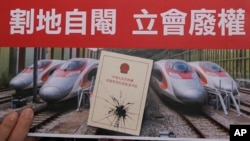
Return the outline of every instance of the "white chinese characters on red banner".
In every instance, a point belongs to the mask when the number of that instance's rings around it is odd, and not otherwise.
[[[15,9],[10,11],[11,18],[10,19],[10,34],[32,34],[36,31],[44,30],[45,34],[61,34],[61,28],[65,28],[65,35],[73,34],[77,34],[86,35],[86,25],[87,23],[86,18],[87,14],[86,11],[80,11],[77,9],[70,11],[66,11],[64,15],[61,13],[56,13],[56,8],[54,8],[49,11],[44,11],[43,9],[39,9],[39,11],[37,15],[34,14],[34,9],[28,10]],[[240,8],[241,9],[221,9],[221,12],[216,15],[216,10],[201,9],[199,10],[191,10],[190,14],[191,18],[189,30],[188,34],[192,35],[201,36],[216,35],[215,26],[217,26],[220,30],[220,36],[225,36],[226,34],[230,36],[237,35],[245,35],[245,10]],[[106,34],[114,35],[116,32],[116,9],[92,9],[91,14],[91,24],[90,35],[95,35],[95,32],[98,31],[105,35]],[[163,36],[173,35],[177,35],[184,36],[185,19],[188,14],[178,10],[179,9],[171,9],[160,14],[161,18],[163,31]],[[138,26],[138,30],[130,29],[132,30],[131,34],[138,35],[159,35],[158,31],[153,29],[155,21],[158,17],[158,14],[151,14],[145,9],[141,9],[142,14],[134,14],[133,17],[136,22]],[[148,19],[148,23],[143,23],[142,20],[144,19]],[[34,23],[36,19],[38,21],[38,25],[35,27]],[[65,22],[65,27],[61,27],[61,22]],[[65,16],[66,21],[62,21],[62,16]]]
[[[247,18],[250,8],[248,0],[236,1],[216,1],[216,5],[212,4],[212,0],[206,0],[201,2],[193,0],[189,0],[194,5],[181,5],[181,0],[166,1],[162,0],[155,1],[151,0],[142,3],[141,0],[131,3],[125,4],[125,1],[108,0],[104,2],[96,2],[88,0],[75,0],[70,3],[57,0],[48,2],[51,6],[48,6],[43,3],[35,3],[30,0],[23,0],[23,4],[15,0],[15,4],[5,3],[1,4],[2,11],[0,26],[5,28],[0,36],[0,46],[55,46],[66,47],[70,46],[79,47],[120,47],[163,48],[167,47],[174,48],[186,47],[191,48],[200,48],[207,47],[214,48],[218,47],[223,48],[230,48],[238,46],[241,48],[248,48],[249,41],[247,40],[249,28],[250,20]],[[64,41],[64,44],[55,42],[59,38]],[[40,38],[39,42],[32,40]],[[28,5],[24,5],[24,1],[27,1]],[[225,42],[230,40],[233,44]]]
[[[61,31],[62,28],[60,23],[65,22],[65,35],[73,34],[77,34],[86,35],[86,15],[87,17],[86,11],[79,11],[77,8],[72,11],[66,11],[64,15],[61,13],[56,13],[56,8],[54,8],[49,11],[45,11],[41,8],[36,16],[34,9],[28,10],[15,9],[10,11],[11,18],[10,21],[10,34],[32,34],[36,31],[44,30],[45,34],[62,34]],[[103,34],[114,34],[116,29],[115,24],[116,18],[116,14],[114,9],[93,9],[92,12],[91,31],[91,35],[95,35],[95,30],[99,31]],[[62,16],[64,16],[66,20],[62,22]],[[38,24],[35,28],[35,20],[37,20]]]

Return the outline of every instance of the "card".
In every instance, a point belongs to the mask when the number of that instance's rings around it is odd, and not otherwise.
[[[150,77],[152,68],[153,60],[131,56],[122,54],[105,51],[102,51],[100,58],[95,85],[92,97],[91,99],[90,110],[88,121],[88,125],[96,127],[119,132],[127,134],[135,135],[139,135],[140,133],[143,115],[146,101]]]

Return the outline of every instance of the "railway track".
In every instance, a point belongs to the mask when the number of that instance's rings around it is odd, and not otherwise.
[[[7,89],[1,89],[0,93],[0,109],[2,109],[1,107],[7,107],[2,105],[5,105],[11,103],[13,99],[20,99],[24,98],[25,99],[29,99],[30,96],[31,98],[33,91],[33,89],[26,89],[21,91],[17,91],[13,89],[9,88],[5,88]]]
[[[240,105],[240,109],[241,113],[245,114],[246,116],[250,117],[250,104],[249,103],[243,102],[241,101]],[[235,105],[231,105],[232,108],[236,110],[236,109]]]
[[[15,90],[10,88],[3,88],[5,89],[0,89],[0,100],[2,97],[6,97],[7,95],[11,95],[15,93]]]
[[[241,112],[242,112],[248,116],[250,116],[250,104],[249,103],[241,102],[240,108]]]
[[[2,92],[3,93],[6,93],[8,91],[14,91],[14,89],[10,88],[1,88],[0,91],[0,96]]]
[[[4,88],[6,89],[1,89],[0,92],[0,111],[1,109],[5,109],[5,108],[10,106],[11,101],[13,97],[12,97],[15,92],[14,90],[9,88]]]
[[[221,124],[217,121],[210,117],[204,114],[200,114],[195,116],[191,115],[187,115],[182,113],[180,113],[180,116],[188,123],[190,127],[192,127],[201,138],[229,138],[229,128],[228,128]]]
[[[250,117],[250,89],[242,88],[241,89],[240,87],[239,92],[241,92],[240,99],[240,109],[241,113],[242,113],[247,116]],[[231,104],[230,106],[235,110],[236,110],[236,109],[235,105]]]
[[[166,130],[175,134],[177,138],[205,138],[212,139],[210,138],[223,139],[229,139],[229,127],[222,124],[209,114],[203,109],[202,106],[187,105],[183,105],[166,101],[165,101],[163,97],[156,93],[156,92],[152,87],[149,95],[150,99],[148,105],[150,105],[149,108],[156,107],[153,109],[146,109],[151,112],[146,115],[144,119],[150,121],[146,121],[146,124],[149,124],[152,131],[149,132],[155,132],[156,135],[158,131]],[[151,103],[151,99],[155,99],[152,101]],[[154,127],[154,125],[157,126],[159,127]],[[153,114],[153,119],[152,117]]]
[[[0,105],[11,101],[12,99],[12,94],[1,94],[0,97]]]
[[[67,102],[63,102],[59,104],[51,105],[47,105],[47,103],[30,103],[27,105],[21,108],[17,109],[12,109],[18,112],[21,112],[23,108],[28,107],[33,108],[34,112],[35,112],[32,124],[30,130],[31,134],[32,132],[36,132],[36,130],[48,130],[48,128],[44,128],[42,127],[47,125],[51,126],[50,123],[51,122],[55,120],[60,116],[64,116],[64,114],[76,109],[75,108],[76,105],[70,104],[69,105],[67,100]],[[0,118],[1,120],[3,117]],[[4,116],[3,114],[2,116]],[[44,133],[46,133],[45,131]]]
[[[58,103],[53,104],[49,104],[45,107],[39,110],[34,110],[36,111],[34,117],[30,130],[31,132],[35,132],[39,130],[45,132],[50,130],[48,129],[52,127],[51,122],[55,121],[58,117],[65,115],[67,113],[76,109],[76,105],[77,104],[72,104],[72,100],[73,102],[74,103],[74,99],[72,99]],[[45,127],[46,126],[48,127]]]
[[[46,108],[43,110],[35,113],[32,124],[30,130],[32,132],[34,132],[39,129],[44,125],[55,119],[59,116],[63,114],[66,111],[60,110],[53,110]]]
[[[250,95],[250,89],[246,88],[241,88],[240,87],[239,92],[244,93]]]

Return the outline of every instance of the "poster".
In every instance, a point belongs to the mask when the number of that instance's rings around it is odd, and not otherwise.
[[[174,137],[178,140],[192,139],[219,140],[229,140],[229,135],[224,132],[221,136],[216,134],[217,130],[214,125],[210,125],[202,118],[190,118],[183,121],[181,116],[192,113],[182,113],[178,115],[173,107],[182,108],[182,112],[188,109],[195,109],[202,106],[189,106],[185,105],[169,106],[170,101],[162,101],[161,92],[156,92],[155,87],[164,88],[169,88],[172,81],[161,79],[168,74],[177,78],[181,77],[168,69],[153,69],[151,79],[160,85],[153,86],[151,81],[147,94],[150,98],[145,104],[140,136],[133,136],[114,131],[91,127],[87,123],[90,105],[90,93],[94,88],[92,77],[96,75],[101,50],[105,50],[153,60],[155,62],[168,59],[181,59],[188,63],[198,61],[208,61],[217,64],[220,72],[217,76],[231,76],[235,82],[227,85],[227,89],[237,85],[240,94],[229,93],[219,96],[223,92],[218,89],[225,83],[221,81],[216,81],[216,89],[211,89],[208,80],[202,79],[206,76],[199,69],[196,74],[180,75],[186,79],[190,77],[199,77],[206,93],[210,93],[207,103],[207,114],[220,123],[226,126],[223,130],[229,133],[230,125],[249,125],[249,117],[244,103],[249,103],[249,97],[245,94],[249,87],[249,43],[249,23],[249,0],[205,0],[201,1],[193,0],[184,1],[180,0],[150,0],[146,2],[140,0],[131,2],[126,0],[119,1],[115,0],[100,1],[96,0],[79,0],[63,1],[59,0],[35,2],[31,0],[9,0],[8,2],[1,0],[0,7],[2,11],[0,25],[1,29],[0,40],[0,61],[1,65],[0,72],[1,87],[8,87],[10,80],[28,66],[33,64],[34,50],[38,50],[38,59],[46,59],[68,61],[74,58],[91,58],[95,61],[87,61],[87,65],[81,67],[74,73],[70,72],[66,75],[74,76],[78,83],[67,83],[64,88],[76,88],[72,92],[75,96],[75,101],[52,106],[46,115],[65,108],[60,105],[73,105],[74,112],[60,111],[64,114],[52,114],[48,124],[31,130],[30,136],[40,136],[82,138],[101,138],[151,140],[166,140],[170,137]],[[9,96],[4,94],[0,112],[1,118],[13,108],[20,105],[10,105],[13,101],[5,103],[13,98],[14,102],[26,104],[39,110],[50,105],[42,99],[34,107],[31,97],[25,99]],[[202,121],[196,125],[202,129],[194,129],[188,123],[194,121]],[[210,75],[215,75],[208,69],[203,66],[203,70]],[[195,132],[203,130],[208,134],[203,135]],[[180,91],[176,87],[171,91]],[[38,87],[42,87],[43,83],[39,83]],[[37,113],[38,117],[45,113]],[[179,88],[188,84],[183,83]],[[172,101],[176,101],[171,95]],[[82,70],[83,74],[79,75]],[[77,89],[80,84],[81,88]]]

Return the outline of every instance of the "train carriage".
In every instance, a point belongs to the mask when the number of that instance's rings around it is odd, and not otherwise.
[[[64,63],[62,66],[55,71],[47,82],[42,86],[40,90],[39,95],[44,101],[49,102],[54,102],[63,101],[71,98],[77,96],[79,89],[89,89],[91,86],[91,82],[93,78],[96,74],[99,61],[95,59],[83,58],[73,58]]]
[[[204,103],[206,99],[206,94],[204,89],[200,82],[198,77],[196,73],[188,63],[183,60],[175,59],[166,59],[168,60],[164,60],[156,61],[154,64],[152,74],[151,83],[153,87],[157,90],[157,92],[174,101],[179,103],[186,104],[204,104]]]
[[[66,61],[59,60],[41,59],[43,60],[38,60],[37,65],[37,86],[40,87],[46,82],[53,72],[55,70]],[[10,80],[9,85],[10,87],[15,89],[17,90],[21,90],[33,88],[33,78],[34,66],[33,64],[29,66],[28,66],[17,75]]]
[[[207,61],[198,61],[194,62],[189,62],[189,63],[197,72],[200,78],[200,80],[203,86],[204,86],[215,89],[225,91],[232,92],[235,94],[239,93],[238,92],[238,85],[230,75],[221,67],[217,64],[213,62]]]

